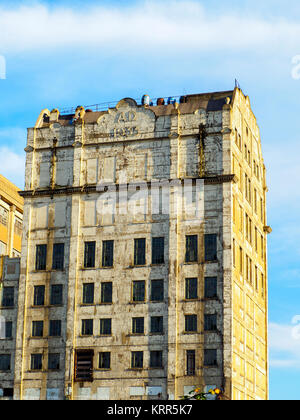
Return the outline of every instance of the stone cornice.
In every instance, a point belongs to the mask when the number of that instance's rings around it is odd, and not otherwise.
[[[37,197],[43,197],[48,196],[52,197],[55,195],[60,196],[64,195],[83,194],[96,193],[100,194],[104,192],[108,191],[109,187],[104,187],[102,191],[95,185],[83,185],[85,186],[71,187],[62,187],[43,189],[20,191],[18,194],[24,198]],[[191,180],[195,182],[202,179],[204,181],[205,185],[220,184],[232,182],[237,182],[237,177],[233,174],[226,175],[211,176],[203,178],[186,178],[186,180]],[[139,187],[146,184],[148,188],[155,187],[155,184],[159,185],[160,181],[162,183],[165,181],[170,183],[176,181],[176,179],[172,180],[154,180],[151,182],[147,182],[143,181],[139,182],[135,182],[128,184],[115,184],[116,190],[118,190],[128,186],[132,187],[136,186]],[[184,179],[179,180],[183,185]]]

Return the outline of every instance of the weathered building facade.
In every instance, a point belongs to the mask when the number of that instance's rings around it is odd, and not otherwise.
[[[247,97],[237,88],[233,91],[185,96],[168,104],[140,105],[130,98],[123,99],[113,108],[98,113],[78,107],[73,115],[60,115],[59,110],[43,110],[34,128],[28,130],[25,191],[21,194],[24,198],[24,225],[20,277],[14,394],[15,399],[178,399],[196,386],[204,390],[217,386],[223,388],[229,399],[268,399],[267,296],[266,236],[269,229],[266,225],[266,185],[259,130]]]
[[[0,400],[9,400],[13,399],[14,381],[14,371],[16,348],[16,337],[18,308],[18,295],[20,271],[20,258],[11,258],[4,256],[0,256]]]

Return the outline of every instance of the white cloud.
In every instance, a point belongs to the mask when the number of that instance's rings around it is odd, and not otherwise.
[[[291,325],[280,324],[274,323],[270,323],[269,328],[269,343],[271,356],[270,359],[270,365],[274,367],[293,368],[300,368],[300,324],[293,325],[291,320]]]
[[[129,51],[153,48],[158,52],[179,51],[221,50],[225,48],[245,50],[250,48],[261,52],[266,47],[277,53],[280,45],[282,45],[282,52],[292,47],[293,55],[300,53],[297,49],[297,41],[300,37],[300,24],[288,20],[271,18],[265,20],[261,17],[229,12],[227,14],[211,16],[201,3],[192,0],[186,1],[165,0],[161,2],[153,0],[140,3],[134,6],[119,7],[111,6],[96,6],[79,10],[57,6],[50,8],[39,3],[29,6],[0,7],[0,50],[2,54],[53,48],[93,48],[96,55],[105,49],[110,50],[112,47],[118,51],[123,50]]]
[[[14,152],[6,146],[0,146],[0,173],[7,178],[12,182],[22,189],[24,186],[25,160],[25,153],[19,154]]]

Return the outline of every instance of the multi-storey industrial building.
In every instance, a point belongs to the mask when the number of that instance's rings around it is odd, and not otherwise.
[[[20,194],[24,197],[24,224],[20,273],[15,362],[14,399],[178,399],[195,387],[205,390],[216,386],[222,388],[228,399],[268,399],[267,254],[266,185],[259,130],[248,99],[238,87],[232,91],[184,96],[177,102],[172,98],[166,104],[160,98],[154,106],[145,99],[141,105],[129,98],[123,99],[114,107],[98,111],[79,107],[69,115],[57,111],[42,110],[34,128],[28,130],[25,191]]]
[[[1,175],[0,176],[0,256],[3,255],[11,257],[19,257],[21,253],[22,221],[23,217],[23,198],[17,193],[21,190]]]

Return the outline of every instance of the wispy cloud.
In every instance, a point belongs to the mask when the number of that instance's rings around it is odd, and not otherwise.
[[[254,49],[261,52],[266,47],[274,52],[281,46],[282,50],[287,50],[290,46],[296,52],[297,41],[300,37],[300,23],[279,18],[265,19],[260,16],[229,12],[222,15],[211,15],[201,3],[192,0],[186,1],[167,0],[163,2],[150,0],[125,7],[105,6],[100,5],[78,10],[65,7],[57,6],[50,8],[43,4],[36,3],[30,6],[8,7],[0,7],[0,26],[1,30],[0,47],[2,53],[63,48],[94,48],[95,53],[104,49],[129,50],[151,48],[159,52],[176,51],[181,50],[196,51],[229,48],[241,50]]]

